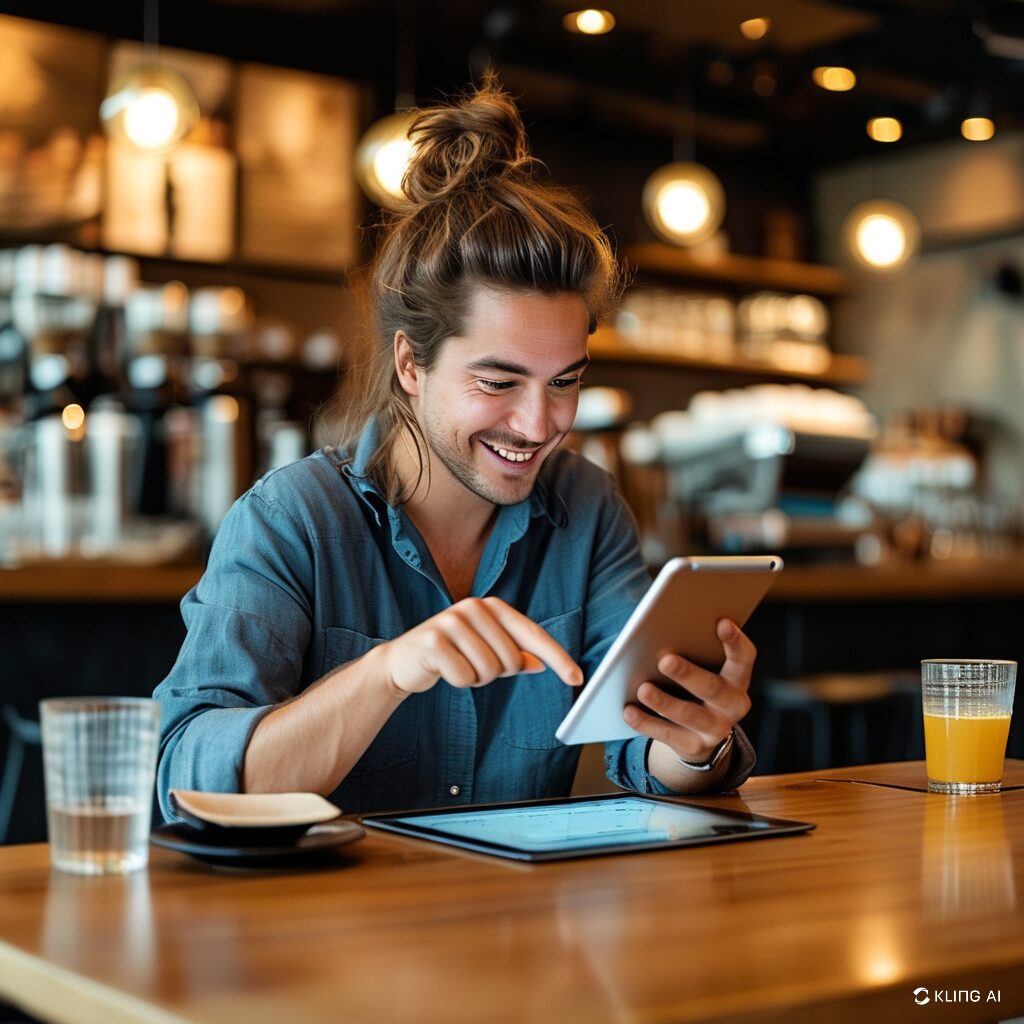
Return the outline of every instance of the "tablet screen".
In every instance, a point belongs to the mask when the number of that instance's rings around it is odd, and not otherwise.
[[[606,797],[428,812],[414,812],[363,818],[366,825],[500,855],[533,860],[703,843],[805,830],[814,826],[641,796],[614,794]]]

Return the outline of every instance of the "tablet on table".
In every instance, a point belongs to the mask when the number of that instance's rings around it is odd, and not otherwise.
[[[652,796],[621,793],[596,796],[368,815],[361,818],[365,826],[501,857],[529,861],[546,861],[587,856],[689,846],[808,832],[814,825]]]

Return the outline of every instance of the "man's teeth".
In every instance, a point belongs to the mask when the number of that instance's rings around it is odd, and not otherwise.
[[[506,460],[516,462],[523,462],[528,461],[534,456],[535,452],[516,452],[507,450],[484,442],[489,447]]]

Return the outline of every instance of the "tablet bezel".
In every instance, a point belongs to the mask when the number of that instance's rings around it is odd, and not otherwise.
[[[807,832],[815,828],[814,824],[770,817],[754,813],[716,807],[673,797],[622,791],[614,793],[451,807],[425,808],[360,816],[361,823],[368,827],[411,838],[517,861],[539,862],[707,845]],[[767,823],[768,828],[744,833],[682,838],[651,843],[618,843],[592,847],[537,851],[462,836],[442,831],[435,826],[419,826],[412,822],[398,820],[426,816],[448,816],[508,809],[604,802],[625,799],[674,805],[748,822],[754,821]]]

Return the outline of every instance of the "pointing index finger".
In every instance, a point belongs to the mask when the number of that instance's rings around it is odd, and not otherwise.
[[[492,611],[500,623],[525,654],[538,658],[554,671],[568,686],[580,686],[583,682],[583,674],[580,668],[560,644],[556,641],[544,630],[526,616],[502,602],[493,607]],[[529,664],[529,658],[524,658],[525,671],[531,671],[533,667]]]

